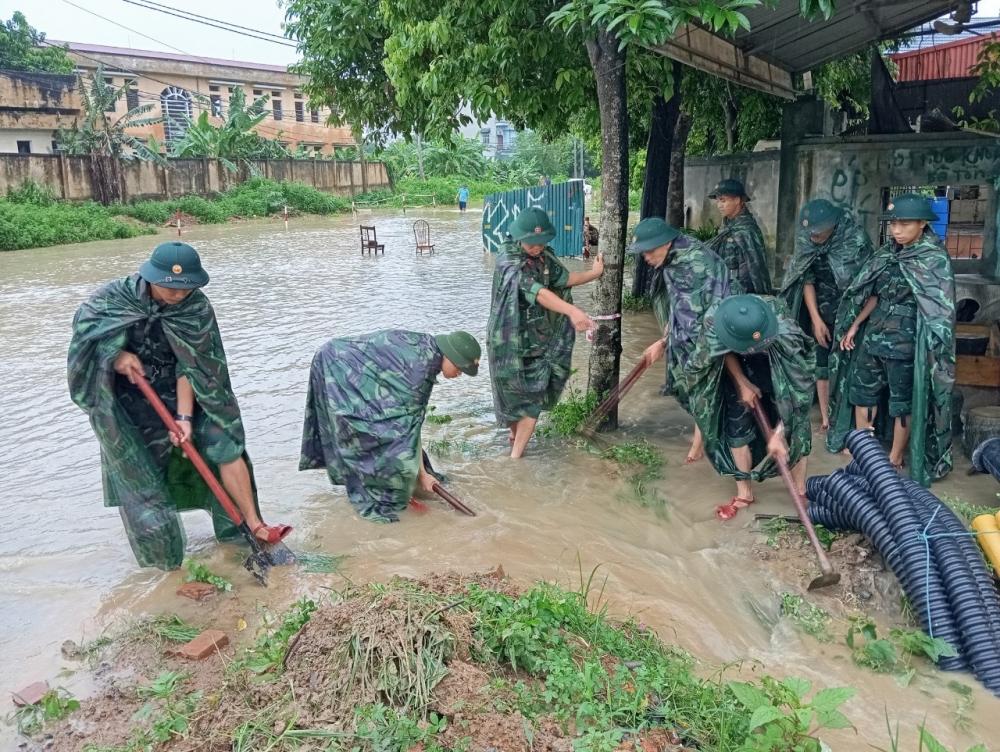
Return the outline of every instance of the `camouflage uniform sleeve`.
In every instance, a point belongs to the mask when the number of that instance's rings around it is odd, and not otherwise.
[[[568,270],[553,254],[548,253],[548,261],[550,273],[549,284],[549,288],[566,288],[568,283],[570,274]]]

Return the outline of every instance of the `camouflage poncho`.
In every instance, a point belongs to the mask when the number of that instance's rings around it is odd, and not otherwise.
[[[240,533],[180,449],[168,450],[161,463],[155,456],[147,437],[158,434],[165,441],[166,429],[153,413],[147,425],[134,425],[121,400],[132,395],[120,393],[112,363],[127,344],[130,327],[138,323],[158,321],[176,359],[176,372],[164,375],[170,386],[182,375],[188,378],[194,390],[196,401],[193,442],[210,467],[231,462],[243,456],[253,479],[251,464],[244,451],[244,430],[238,404],[231,387],[225,353],[213,309],[204,293],[197,289],[178,305],[161,305],[149,296],[149,286],[136,274],[104,285],[76,312],[68,358],[68,377],[71,399],[87,413],[100,445],[105,505],[119,507],[133,551],[140,565],[172,570],[182,565],[186,538],[178,517],[178,510],[201,508],[211,512],[218,540],[238,538]],[[157,380],[147,367],[147,376],[157,389]]]
[[[707,246],[692,238],[682,235],[674,241],[662,266],[653,270],[652,303],[661,331],[668,332],[666,360],[667,383],[665,393],[674,394],[686,410],[687,402],[682,386],[684,382],[679,374],[685,367],[695,347],[705,315],[709,308],[732,293],[729,270],[720,258]]]
[[[723,224],[718,235],[707,244],[726,264],[733,280],[739,283],[743,294],[772,295],[772,289],[763,236],[755,219],[748,209],[744,208],[742,212],[733,219],[723,218]]]
[[[688,389],[690,410],[703,434],[705,454],[717,472],[743,480],[764,480],[778,474],[777,466],[767,455],[766,442],[760,432],[750,445],[754,470],[748,475],[737,469],[725,435],[726,408],[723,379],[730,379],[724,364],[725,355],[731,351],[718,339],[714,326],[715,304],[706,315],[700,338],[684,372]],[[767,352],[772,378],[774,408],[769,416],[774,426],[779,419],[784,424],[786,440],[789,446],[789,465],[793,466],[811,451],[810,411],[814,395],[815,344],[788,315],[778,298],[764,297],[778,316],[778,335]]]
[[[804,282],[811,268],[820,256],[824,256],[834,277],[834,282],[842,294],[846,291],[859,270],[863,267],[874,250],[867,231],[848,214],[844,213],[838,222],[831,237],[820,246],[813,243],[808,232],[801,230],[797,233],[794,252],[779,295],[786,305],[793,320],[802,323],[803,319],[801,315]]]
[[[838,345],[831,352],[831,421],[826,443],[830,452],[840,452],[844,447],[847,433],[854,428],[854,409],[848,398],[853,369],[865,335],[866,320],[855,337],[856,347],[850,351],[839,351],[839,344],[870,296],[879,277],[892,265],[898,264],[900,272],[909,284],[917,307],[915,364],[913,392],[912,433],[910,441],[910,477],[927,488],[932,480],[943,478],[952,468],[952,397],[955,375],[955,284],[950,259],[935,233],[929,229],[916,242],[905,248],[899,248],[892,240],[872,256],[848,289],[838,314],[834,341]],[[879,408],[879,417],[887,415],[887,409]]]
[[[299,470],[325,468],[333,485],[345,486],[351,503],[362,517],[383,522],[398,521],[397,512],[406,508],[420,469],[420,433],[433,386],[440,371],[443,357],[432,335],[400,330],[387,330],[364,335],[329,340],[315,355],[311,366]]]
[[[568,273],[549,247],[545,248],[539,262],[533,262],[516,242],[502,245],[496,257],[492,290],[491,309],[487,330],[487,347],[495,412],[498,423],[506,426],[526,416],[537,418],[542,410],[549,410],[557,403],[570,374],[575,331],[569,317],[552,312],[539,305],[530,291],[536,288],[548,289],[568,302],[572,302],[570,290],[556,282],[568,279]]]

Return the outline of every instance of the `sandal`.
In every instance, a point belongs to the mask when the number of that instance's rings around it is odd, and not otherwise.
[[[269,526],[262,522],[251,531],[259,541],[269,544],[275,544],[283,540],[292,530],[292,526],[286,525]],[[258,536],[257,533],[263,529],[266,533],[265,537]]]
[[[428,506],[424,503],[419,501],[412,497],[409,500],[409,508],[413,510],[414,513],[419,514],[426,514],[429,510]]]
[[[729,504],[717,506],[716,513],[719,518],[724,521],[728,521],[735,517],[739,510],[747,507],[754,502],[754,499],[745,499],[734,495]]]

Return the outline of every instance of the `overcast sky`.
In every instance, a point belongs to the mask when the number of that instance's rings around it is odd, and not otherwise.
[[[281,65],[293,62],[296,56],[294,49],[220,30],[127,3],[123,0],[3,0],[0,15],[6,20],[14,9],[22,9],[31,25],[47,34],[50,39],[172,52],[182,51],[187,54]],[[161,4],[280,35],[284,13],[276,0],[156,0]],[[980,0],[977,11],[980,16],[1000,16],[1000,0]],[[99,18],[80,8],[84,8],[109,20]]]

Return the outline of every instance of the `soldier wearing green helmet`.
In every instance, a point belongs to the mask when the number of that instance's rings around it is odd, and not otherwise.
[[[777,298],[752,295],[735,295],[717,303],[706,314],[700,337],[684,371],[691,410],[704,435],[705,453],[718,473],[736,477],[737,491],[728,504],[717,506],[717,517],[727,521],[755,500],[751,481],[761,481],[779,473],[773,457],[782,457],[792,468],[792,474],[801,492],[805,493],[806,457],[812,449],[809,416],[814,394],[815,343],[785,312],[784,306]],[[779,426],[770,440],[764,439],[750,410],[760,400],[773,425]]]
[[[200,289],[210,280],[195,249],[182,242],[169,242],[158,245],[138,273],[103,285],[75,314],[68,358],[68,378],[71,397],[87,414],[100,444],[105,505],[118,507],[135,556],[141,566],[177,569],[184,559],[185,538],[178,511],[202,507],[211,514],[218,540],[236,539],[241,534],[183,454],[183,443],[191,441],[217,474],[256,536],[263,542],[277,543],[292,530],[288,525],[268,526],[260,518],[251,464],[245,450],[245,435],[240,410],[230,382],[226,358],[212,305]],[[171,434],[135,384],[137,376],[144,376],[176,418],[182,433]]]
[[[398,521],[398,512],[406,508],[415,487],[430,492],[436,479],[421,449],[420,435],[431,393],[438,374],[447,379],[478,374],[481,351],[478,341],[466,332],[432,335],[402,330],[389,330],[356,336],[332,338],[316,353],[311,366],[299,470],[325,468],[333,486],[345,486],[349,500],[363,518],[385,522]]]
[[[724,262],[707,246],[672,227],[659,217],[642,219],[632,231],[626,253],[642,256],[653,269],[651,292],[654,311],[664,336],[645,349],[644,358],[649,366],[667,354],[665,393],[673,394],[684,409],[690,412],[683,380],[679,375],[686,365],[696,342],[707,311],[713,304],[729,295],[731,291],[730,273]],[[691,463],[703,457],[702,435],[696,424],[694,438],[686,460]]]
[[[913,193],[891,198],[881,219],[887,221],[892,238],[870,258],[847,290],[837,318],[835,335],[840,347],[831,354],[831,372],[837,375],[831,382],[831,425],[827,440],[829,451],[843,451],[846,434],[853,428],[875,427],[882,436],[892,436],[891,461],[900,469],[909,443],[910,477],[925,486],[947,474],[952,469],[951,436],[955,359],[955,284],[950,258],[928,223],[937,219],[927,199]]]
[[[570,273],[547,244],[556,237],[556,231],[544,210],[532,207],[521,210],[508,230],[512,240],[502,245],[496,257],[487,334],[487,346],[495,411],[498,422],[510,428],[511,458],[521,458],[542,410],[550,409],[557,403],[570,374],[575,332],[593,329],[595,325],[587,315],[572,303],[571,288],[594,280],[603,274],[603,258],[600,252],[589,271]]]
[[[816,386],[821,415],[821,430],[829,428],[829,356],[837,313],[845,292],[874,249],[867,232],[847,211],[823,199],[816,199],[806,203],[800,211],[794,251],[779,295],[788,307],[791,317],[816,340]]]
[[[773,294],[767,262],[764,239],[756,220],[747,207],[750,199],[741,181],[734,179],[724,179],[717,183],[707,197],[715,200],[722,219],[722,225],[717,236],[708,243],[709,247],[721,257],[728,267],[733,280],[738,282],[743,292],[764,295]]]

